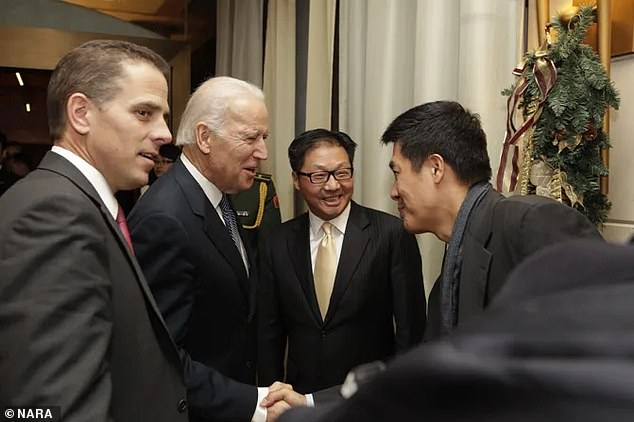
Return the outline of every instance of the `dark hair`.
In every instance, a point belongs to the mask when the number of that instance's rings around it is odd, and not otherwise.
[[[424,161],[432,154],[439,154],[451,167],[461,181],[469,185],[491,179],[491,170],[486,143],[486,135],[482,129],[478,115],[471,113],[456,102],[438,101],[423,104],[410,109],[399,116],[391,123],[382,135],[381,143],[399,143],[402,155],[409,160],[416,171],[420,171]]]
[[[159,150],[159,154],[164,157],[170,159],[174,161],[178,158],[181,153],[181,149],[177,146],[171,143],[169,144],[162,144]]]
[[[30,170],[34,169],[33,168],[33,164],[32,160],[30,156],[23,152],[19,152],[7,158],[7,162],[11,161],[15,163],[21,163],[25,164],[28,168]]]
[[[345,132],[327,130],[327,129],[320,128],[303,132],[292,141],[288,148],[288,155],[291,167],[294,172],[300,171],[304,163],[304,159],[307,152],[322,143],[326,143],[343,147],[347,153],[350,163],[353,165],[355,150],[357,145]]]
[[[169,75],[169,66],[163,58],[148,48],[124,41],[112,40],[93,40],[85,43],[66,54],[58,63],[52,74],[48,85],[47,98],[47,106],[50,137],[54,141],[61,137],[66,123],[66,103],[71,95],[79,92],[84,94],[97,104],[101,105],[113,98],[121,88],[118,84],[119,80],[123,75],[122,63],[126,61],[135,62],[144,62],[155,66],[164,76],[167,82]]]
[[[5,134],[1,131],[0,132],[0,150],[3,150],[6,145],[8,141],[8,139]]]

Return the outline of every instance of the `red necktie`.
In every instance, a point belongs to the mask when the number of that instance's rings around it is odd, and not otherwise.
[[[119,205],[116,221],[122,234],[126,241],[129,247],[134,255],[134,250],[131,238],[123,209]]]

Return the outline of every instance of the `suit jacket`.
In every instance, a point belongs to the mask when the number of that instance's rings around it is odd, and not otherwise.
[[[462,262],[459,285],[458,316],[458,325],[480,314],[487,306],[504,284],[509,273],[524,259],[533,253],[549,245],[569,239],[580,238],[602,239],[594,225],[584,216],[576,210],[547,198],[533,195],[505,197],[491,189],[470,215],[463,241]],[[440,336],[440,293],[442,282],[442,275],[433,286],[429,299],[428,325],[426,335],[427,340]]]
[[[487,310],[463,325],[440,342],[430,342],[395,360],[389,368],[347,400],[333,405],[286,412],[279,422],[344,421],[420,421],[574,421],[578,422],[631,421],[634,417],[634,345],[631,334],[634,330],[634,246],[609,245],[598,241],[574,240],[543,249],[519,265]]]
[[[324,321],[321,316],[315,294],[309,240],[309,218],[307,213],[280,226],[267,237],[268,245],[263,252],[258,311],[259,382],[267,384],[284,376],[284,350],[288,339],[288,354],[286,380],[300,393],[314,392],[343,382],[348,371],[356,365],[370,361],[389,359],[397,350],[403,350],[419,342],[423,334],[425,321],[425,300],[420,256],[415,237],[405,232],[399,219],[385,213],[360,206],[352,202],[329,307]]]
[[[111,215],[88,180],[69,161],[49,151],[39,166],[0,198],[0,364],[0,402],[6,405],[21,406],[60,405],[64,421],[187,421],[184,381],[178,354],[137,264]]]
[[[254,326],[256,265],[252,262],[248,277],[241,257],[224,224],[198,184],[179,159],[169,172],[158,179],[140,199],[127,220],[137,256],[168,327],[182,354],[189,399],[191,420],[204,419],[235,421],[250,420],[256,405],[257,391],[255,384],[256,339]]]

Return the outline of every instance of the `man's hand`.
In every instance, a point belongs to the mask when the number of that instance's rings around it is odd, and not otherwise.
[[[266,422],[275,422],[282,413],[291,407],[291,406],[282,399],[274,400],[268,400],[272,393],[278,394],[281,392],[288,392],[298,394],[293,392],[292,385],[280,382],[274,382],[268,389],[268,394],[259,405],[266,408],[267,408],[267,415]]]
[[[275,422],[280,415],[291,407],[291,406],[282,400],[272,404],[267,407],[267,413],[266,422]]]
[[[266,407],[270,410],[272,406],[281,401],[283,401],[292,407],[301,406],[307,406],[306,397],[302,394],[293,391],[291,386],[291,388],[278,388],[274,390],[272,389],[269,390],[269,394],[264,398],[260,404],[261,406]]]
[[[270,393],[276,391],[282,390],[283,389],[287,389],[292,391],[293,389],[292,385],[277,381],[276,381],[268,387],[269,394]]]

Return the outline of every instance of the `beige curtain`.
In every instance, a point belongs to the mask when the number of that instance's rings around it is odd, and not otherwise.
[[[480,115],[487,135],[492,166],[496,167],[504,134],[505,100],[499,93],[514,81],[511,72],[520,57],[519,51],[523,2],[518,0],[366,0],[340,0],[340,115],[340,128],[349,133],[360,145],[355,167],[359,170],[355,176],[355,199],[368,206],[391,212],[395,211],[394,203],[388,198],[393,176],[387,167],[392,149],[381,147],[378,142],[382,132],[393,118],[414,105],[433,100],[456,100]],[[428,234],[419,238],[422,247],[424,263],[423,267],[427,293],[440,272],[444,244]]]
[[[243,0],[239,1],[227,0],[217,0],[216,57],[216,76],[230,76],[248,81],[258,86],[262,87],[262,57],[263,35],[263,0]]]
[[[293,216],[293,189],[290,166],[287,157],[287,147],[290,140],[294,138],[295,132],[295,0],[269,0],[268,5],[263,87],[269,112],[269,138],[267,142],[269,153],[269,159],[263,165],[263,170],[272,174],[274,178],[280,203],[280,208],[283,222]]]
[[[312,0],[310,4],[308,36],[307,78],[306,93],[306,130],[319,127],[330,128],[331,118],[332,87],[335,22],[336,0]]]

